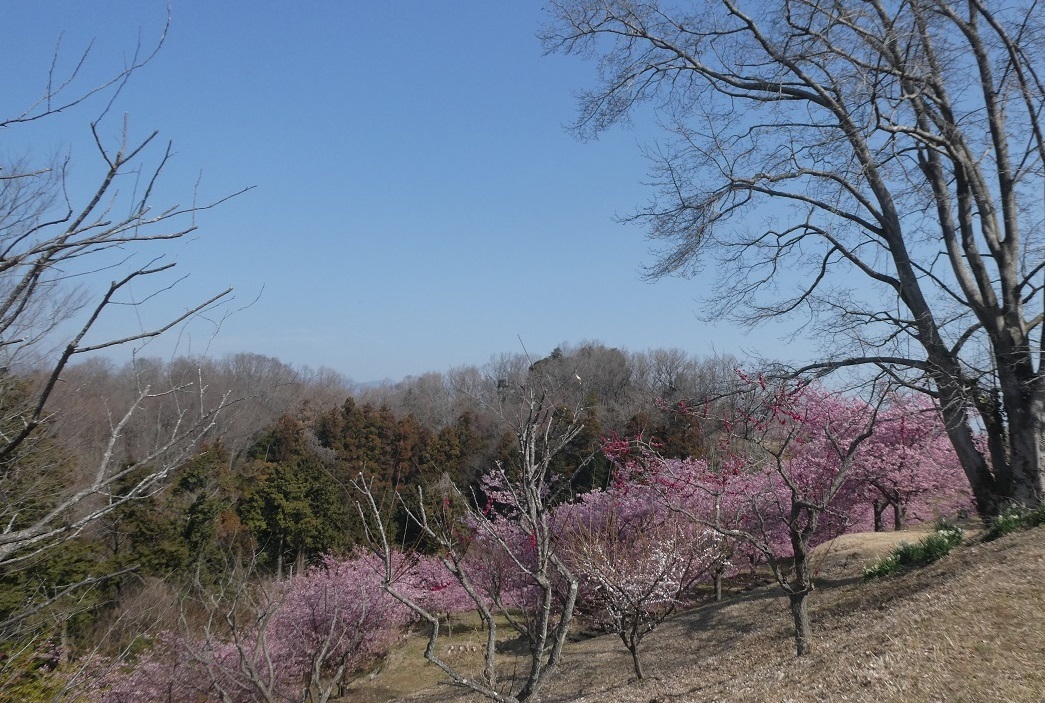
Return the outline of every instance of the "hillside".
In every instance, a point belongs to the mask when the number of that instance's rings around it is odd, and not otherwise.
[[[848,535],[820,548],[822,563],[818,592],[811,598],[815,648],[810,657],[795,658],[786,603],[773,588],[762,588],[678,616],[647,637],[643,650],[649,678],[641,682],[633,681],[628,655],[616,637],[601,636],[572,644],[566,663],[543,691],[542,702],[694,703],[704,701],[835,701],[916,702],[1041,701],[1045,696],[1045,527],[982,544],[971,540],[943,560],[920,570],[867,583],[858,578],[863,566],[909,534]],[[405,696],[410,686],[429,686],[440,678],[434,667],[422,661],[420,642],[411,641],[365,681],[358,681],[345,701],[408,700],[417,703],[482,700],[442,684]]]

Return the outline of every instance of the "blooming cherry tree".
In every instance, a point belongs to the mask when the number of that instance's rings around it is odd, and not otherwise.
[[[872,505],[874,530],[884,530],[884,512],[891,509],[894,530],[901,530],[911,517],[925,519],[972,509],[972,497],[959,460],[947,435],[940,413],[931,400],[923,396],[893,395],[880,413],[874,432],[861,451],[861,460],[855,471],[855,479],[861,484],[862,495]]]
[[[796,652],[801,656],[809,650],[810,626],[806,599],[814,586],[808,557],[813,546],[841,534],[851,522],[855,495],[852,473],[862,446],[873,433],[878,407],[807,385],[772,385],[762,378],[752,379],[742,376],[749,387],[736,415],[725,420],[726,433],[720,441],[715,462],[661,462],[657,467],[655,453],[643,457],[644,469],[661,488],[661,494],[671,509],[689,515],[703,525],[736,542],[765,561],[788,596],[795,627]]]
[[[360,554],[344,560],[330,559],[287,581],[264,584],[230,582],[221,593],[207,595],[201,604],[206,615],[203,635],[160,633],[153,645],[131,669],[112,669],[99,678],[103,703],[140,703],[162,700],[172,703],[199,703],[217,701],[224,703],[295,703],[304,700],[321,703],[341,695],[348,678],[384,655],[400,635],[410,613],[383,590],[381,565],[372,555]]]

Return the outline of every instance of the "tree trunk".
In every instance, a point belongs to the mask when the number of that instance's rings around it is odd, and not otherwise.
[[[796,655],[803,656],[809,652],[810,644],[811,628],[806,600],[808,589],[789,593],[790,604],[795,630]]]
[[[1042,438],[1043,414],[1045,407],[1039,394],[1034,391],[1035,384],[1030,380],[1031,374],[1021,374],[1017,372],[1007,374],[999,371],[999,379],[1002,385],[1002,396],[1008,421],[1007,436],[1009,463],[1006,471],[997,473],[1008,501],[1033,510],[1042,504],[1043,494],[1041,444]]]
[[[873,501],[874,529],[875,532],[884,532],[884,525],[883,516],[887,503],[877,499]]]
[[[637,679],[641,681],[644,677],[643,669],[639,658],[637,645],[630,650],[632,656],[633,668]]]
[[[933,377],[939,392],[939,402],[946,430],[965,474],[969,481],[977,511],[981,518],[987,521],[998,515],[1006,503],[998,482],[987,461],[976,445],[971,428],[968,412],[969,408],[968,403],[957,383],[940,374]],[[1005,459],[992,452],[994,462]],[[988,435],[993,434],[988,421]]]
[[[892,505],[893,509],[894,525],[894,531],[901,531],[905,525],[906,507],[901,501],[895,501]]]
[[[633,669],[637,679],[641,681],[644,677],[644,672],[640,660],[638,651],[639,649],[639,640],[636,636],[635,628],[631,627],[631,632],[622,629],[619,635],[626,648],[632,657]]]
[[[809,572],[807,558],[809,547],[809,540],[815,529],[815,519],[811,519],[804,532],[796,531],[792,528],[791,538],[794,557],[794,578],[788,589],[788,593],[795,631],[796,656],[802,656],[809,652],[811,644],[811,627],[806,600],[807,595],[813,590],[812,576]],[[797,509],[793,507],[792,518],[792,526],[797,524]]]

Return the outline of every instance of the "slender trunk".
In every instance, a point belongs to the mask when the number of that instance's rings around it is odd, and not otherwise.
[[[717,570],[714,575],[714,592],[715,602],[721,602],[723,597],[723,570]]]
[[[887,503],[876,498],[873,502],[874,524],[874,532],[884,532],[884,525],[883,516]]]
[[[634,618],[630,628],[620,628],[619,636],[632,659],[633,669],[637,679],[642,680],[644,675],[638,652],[641,637],[638,632],[638,619]]]
[[[64,664],[68,662],[71,650],[69,632],[69,618],[64,618],[61,626],[60,645],[58,655],[58,664]]]
[[[901,531],[905,525],[906,506],[901,501],[895,501],[892,505],[893,509],[894,525],[894,531]]]
[[[528,627],[531,639],[530,654],[530,670],[522,689],[517,697],[520,702],[527,700],[536,694],[543,680],[545,673],[545,663],[544,659],[546,644],[548,640],[550,619],[554,597],[552,586],[548,576],[547,559],[544,565],[539,569],[536,578],[541,591],[541,597],[534,623]]]
[[[579,588],[578,580],[560,559],[553,555],[552,560],[559,574],[567,585],[566,597],[561,606],[559,621],[556,628],[552,649],[548,659],[548,671],[554,671],[557,667],[562,656],[562,652],[573,620]]]
[[[808,653],[810,646],[811,628],[806,600],[808,590],[802,590],[795,592],[789,593],[790,606],[794,623],[795,631],[796,655],[802,656]]]
[[[645,677],[638,653],[638,647],[637,642],[633,647],[629,647],[632,658],[633,668],[637,679],[641,680]]]
[[[794,578],[787,589],[794,623],[796,651],[797,656],[802,656],[809,652],[811,644],[811,628],[806,599],[813,588],[812,577],[810,573],[807,559],[809,547],[809,540],[815,529],[815,520],[811,520],[804,533],[793,529],[791,537],[794,560]],[[798,521],[793,521],[793,526]]]

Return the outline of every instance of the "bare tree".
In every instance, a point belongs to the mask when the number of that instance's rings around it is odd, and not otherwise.
[[[165,243],[180,240],[196,229],[196,215],[226,200],[157,207],[152,201],[161,188],[161,176],[172,155],[171,145],[158,145],[156,131],[136,139],[126,116],[111,137],[110,110],[127,81],[144,67],[164,42],[162,34],[151,51],[139,46],[125,67],[98,84],[84,84],[90,49],[80,55],[67,75],[58,75],[59,50],[41,99],[19,114],[0,120],[0,127],[11,130],[29,122],[50,119],[65,111],[94,110],[88,127],[97,151],[96,183],[83,202],[74,204],[71,185],[67,180],[68,156],[38,165],[27,159],[0,162],[0,449],[0,570],[12,569],[82,533],[120,505],[154,492],[208,433],[228,396],[208,391],[200,374],[178,383],[150,381],[140,374],[129,402],[118,408],[109,407],[107,436],[92,465],[66,466],[37,449],[64,417],[53,412],[51,401],[71,361],[122,346],[135,347],[204,313],[222,313],[218,307],[231,299],[229,289],[188,305],[180,313],[125,334],[106,335],[101,331],[118,310],[132,306],[144,319],[148,301],[168,292],[178,281],[171,277],[176,263],[165,261]],[[164,424],[156,428],[131,456],[121,450],[124,434],[138,415],[161,402],[170,408]]]
[[[600,84],[581,98],[576,133],[590,137],[628,118],[640,103],[650,103],[673,139],[650,150],[657,190],[651,202],[634,215],[663,246],[648,275],[695,274],[709,259],[721,274],[708,310],[748,323],[802,314],[824,338],[825,359],[799,371],[823,373],[840,368],[870,369],[935,396],[983,517],[990,518],[1009,502],[1036,507],[1043,499],[1041,444],[1045,414],[1045,379],[1042,374],[1043,240],[1041,193],[1045,183],[1043,7],[1037,2],[988,3],[981,0],[834,1],[802,0],[706,0],[683,9],[653,0],[552,0],[544,41],[550,51],[600,56]],[[974,441],[978,423],[986,430],[987,452]]]
[[[480,676],[470,676],[439,656],[437,645],[440,634],[440,619],[399,584],[392,538],[386,526],[389,509],[374,493],[372,482],[361,476],[354,482],[362,497],[360,508],[377,552],[385,560],[385,589],[429,624],[429,640],[424,657],[441,668],[455,684],[502,703],[515,703],[533,698],[560,662],[576,604],[578,580],[561,556],[551,520],[556,491],[551,474],[552,462],[580,432],[579,413],[563,406],[561,388],[544,384],[539,377],[517,386],[514,376],[497,412],[514,429],[517,461],[514,466],[499,466],[493,475],[507,511],[505,516],[494,521],[486,510],[465,507],[464,514],[432,515],[423,492],[415,503],[397,495],[398,502],[427,539],[438,548],[443,564],[475,602],[487,632],[483,668]],[[495,613],[507,619],[528,645],[528,666],[521,683],[513,693],[511,680],[502,685],[497,664],[498,626]],[[508,590],[490,586],[489,581],[504,578],[511,573],[524,583],[522,603],[505,597]],[[474,506],[473,497],[466,497],[455,487],[443,486],[453,494],[444,496],[445,505]],[[474,551],[481,542],[500,558],[481,565]]]

